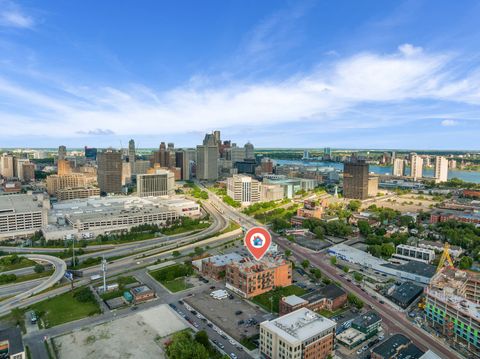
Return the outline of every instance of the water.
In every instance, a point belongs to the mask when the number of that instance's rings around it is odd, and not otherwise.
[[[338,170],[343,171],[343,163],[337,162],[315,162],[311,161],[289,160],[274,160],[277,164],[284,165],[302,165],[310,167],[329,167],[334,168]],[[462,180],[466,182],[480,183],[480,172],[474,171],[450,170],[449,168],[448,175],[449,179],[453,178],[457,178]],[[392,174],[393,172],[393,166],[387,166],[369,165],[369,171],[379,175]],[[423,177],[433,177],[434,173],[433,169],[423,169]],[[407,175],[409,172],[409,168],[407,168]]]

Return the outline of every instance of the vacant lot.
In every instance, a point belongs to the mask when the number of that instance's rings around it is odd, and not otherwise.
[[[166,358],[163,348],[163,341],[170,335],[187,327],[165,304],[151,309],[133,314],[98,326],[84,328],[54,339],[54,343],[58,350],[58,359],[87,359],[100,358],[105,359],[128,358]]]
[[[412,212],[417,212],[421,210],[425,212],[431,211],[433,206],[438,203],[438,201],[434,201],[432,196],[417,196],[410,194],[406,195],[395,196],[386,200],[385,200],[380,197],[376,200],[367,204],[364,209],[368,208],[370,205],[374,204],[378,207],[382,207],[389,208],[400,211],[401,213]]]
[[[100,313],[100,308],[93,295],[88,288],[79,288],[72,292],[68,292],[35,304],[29,308],[36,311],[46,328],[52,327],[61,324],[79,319]],[[79,296],[79,295],[81,291],[85,295]],[[90,298],[88,293],[92,296]]]
[[[181,264],[176,264],[171,266],[150,272],[150,275],[159,282],[172,292],[177,292],[191,287],[192,285],[186,280],[189,276],[193,274],[193,269],[191,265]]]

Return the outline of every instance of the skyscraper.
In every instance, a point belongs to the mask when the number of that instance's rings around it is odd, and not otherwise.
[[[84,148],[84,153],[87,160],[96,160],[97,154],[97,149],[95,148],[90,148],[86,146]]]
[[[108,149],[98,153],[97,158],[98,165],[97,178],[98,184],[101,192],[105,194],[112,193],[121,193],[122,185],[122,163],[121,152],[113,149]]]
[[[411,165],[411,171],[410,175],[415,181],[423,176],[423,158],[419,156],[415,153],[411,153],[410,155]]]
[[[219,155],[218,144],[215,138],[215,134],[206,134],[202,145],[197,145],[197,160],[196,175],[198,179],[203,180],[218,180],[218,163]]]
[[[405,160],[401,158],[395,158],[393,164],[393,175],[396,176],[405,176]]]
[[[369,165],[363,160],[358,159],[356,156],[352,156],[349,161],[344,163],[344,180],[343,189],[344,197],[346,198],[363,200],[368,198]]]
[[[247,142],[244,147],[245,149],[245,159],[255,159],[254,150],[254,145],[249,142]]]
[[[60,147],[59,145],[58,152],[58,160],[63,160],[65,159],[67,154],[66,147],[67,146],[62,145]]]
[[[135,174],[135,168],[136,154],[135,143],[133,139],[130,139],[128,149],[128,162],[130,163],[131,169],[132,174]]]
[[[448,161],[445,157],[441,156],[436,156],[435,159],[435,181],[436,183],[445,182],[448,180]]]
[[[159,168],[155,168],[150,170],[148,174],[142,174],[137,176],[137,192],[138,196],[142,197],[149,196],[170,196],[175,194],[175,189],[174,191],[175,183],[174,174],[170,171],[163,169]]]
[[[7,178],[11,178],[14,177],[14,159],[13,155],[5,153],[4,152],[0,158],[0,175],[1,175]]]

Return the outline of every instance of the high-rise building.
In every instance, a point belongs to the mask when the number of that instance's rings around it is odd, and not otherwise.
[[[23,180],[26,182],[31,182],[35,180],[35,164],[31,163],[25,163],[22,165],[23,169]]]
[[[331,148],[327,147],[324,148],[324,152],[323,159],[326,160],[330,160],[331,158],[331,153],[332,155]]]
[[[68,188],[74,188],[85,187],[88,183],[85,174],[77,173],[76,174],[62,175],[63,176],[55,175],[51,175],[46,178],[47,193],[51,195],[56,195],[57,190]]]
[[[449,163],[449,168],[452,169],[456,169],[457,165],[457,163],[455,159],[451,159],[447,162]]]
[[[437,183],[446,182],[448,179],[448,161],[445,157],[441,156],[436,156],[435,159],[435,182]]]
[[[275,359],[273,358],[296,359],[304,358],[313,359],[325,359],[331,355],[334,348],[334,342],[336,323],[333,321],[322,316],[307,308],[301,308],[288,314],[269,321],[265,321],[260,324],[260,351],[261,357]]]
[[[249,142],[248,142],[244,145],[245,151],[245,159],[255,159],[254,150],[254,145]]]
[[[236,147],[238,146],[234,143],[233,143],[230,148],[226,148],[226,159],[231,161],[232,163],[244,161],[246,157],[246,149],[241,147]]]
[[[396,153],[397,152],[393,151],[391,153],[391,159],[390,157],[391,163],[393,165],[396,158]]]
[[[373,197],[377,196],[378,192],[379,180],[379,176],[377,175],[369,174],[368,181],[368,197]]]
[[[197,145],[197,158],[196,175],[198,179],[203,180],[218,180],[218,163],[219,155],[218,144],[216,141],[214,134],[206,134],[202,145]]]
[[[163,169],[157,167],[157,168],[150,170],[148,174],[141,174],[137,175],[137,192],[138,196],[142,197],[153,196],[169,196],[174,195],[175,180],[173,172]]]
[[[136,174],[135,170],[136,154],[135,141],[132,139],[130,139],[128,149],[128,162],[130,163],[132,175]]]
[[[85,145],[84,150],[85,158],[88,160],[95,161],[97,156],[97,149],[95,148],[90,148],[86,146]]]
[[[356,156],[352,156],[350,160],[344,163],[344,174],[343,193],[345,198],[354,199],[358,199],[363,200],[368,198],[369,167],[368,163],[365,162],[365,160],[358,159]]]
[[[123,161],[122,164],[122,177],[121,182],[122,186],[128,185],[131,184],[132,180],[132,167],[130,162],[127,162]]]
[[[71,164],[70,166],[70,161],[63,159],[59,159],[57,163],[57,174],[60,176],[67,175],[72,173]]]
[[[393,175],[396,176],[405,176],[405,169],[406,165],[405,164],[405,160],[401,158],[395,158],[393,164]]]
[[[263,157],[261,161],[261,172],[270,174],[273,173],[273,169],[274,165],[273,161],[269,158],[265,157]]]
[[[227,178],[227,195],[236,201],[241,203],[243,205],[248,205],[252,203],[260,202],[260,182],[248,176],[242,175],[234,175],[231,177]]]
[[[104,150],[97,155],[98,168],[97,175],[97,180],[101,193],[107,194],[110,193],[121,193],[122,187],[122,163],[121,152],[113,149]]]
[[[13,178],[14,176],[14,159],[13,155],[5,153],[4,152],[0,158],[0,175],[7,178]]]
[[[144,174],[148,172],[149,171],[147,170],[151,168],[151,164],[150,161],[146,160],[136,160],[135,163],[135,171],[134,169],[135,174]]]
[[[19,158],[15,157],[14,160],[14,177],[18,178],[21,182],[22,181],[24,180],[24,176],[23,165],[29,163],[29,160],[25,158]]]
[[[423,174],[423,158],[418,155],[415,153],[411,153],[410,155],[411,167],[411,171],[410,175],[415,181],[418,179],[422,178]]]
[[[58,147],[58,160],[64,160],[66,158],[67,154],[66,146],[62,145]]]

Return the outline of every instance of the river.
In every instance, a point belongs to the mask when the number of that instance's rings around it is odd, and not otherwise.
[[[343,171],[343,163],[339,162],[319,162],[313,161],[291,160],[279,160],[273,159],[277,164],[284,165],[284,164],[291,165],[302,165],[310,167],[331,167],[341,171]],[[448,179],[456,178],[460,179],[466,182],[480,183],[480,172],[476,171],[471,171],[453,170],[449,169],[448,174]],[[393,170],[392,166],[387,166],[369,165],[369,171],[378,174],[392,174]],[[424,168],[423,172],[424,178],[433,177],[434,170],[432,168],[428,169]],[[407,166],[407,175],[410,170]]]

